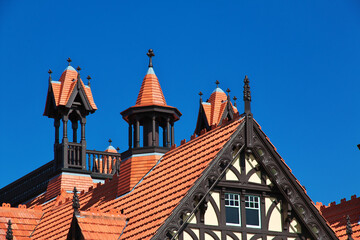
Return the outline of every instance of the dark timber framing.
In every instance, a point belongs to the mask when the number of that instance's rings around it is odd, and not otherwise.
[[[245,116],[239,121],[244,121],[219,153],[185,196],[153,237],[152,239],[176,239],[177,237],[181,240],[182,231],[186,230],[192,237],[196,234],[189,232],[187,221],[193,213],[199,214],[197,223],[201,223],[208,202],[211,201],[210,191],[219,190],[223,196],[225,189],[243,189],[241,195],[244,196],[246,192],[253,191],[259,193],[263,202],[264,196],[275,194],[279,200],[280,199],[285,210],[283,214],[283,223],[284,229],[282,233],[270,232],[266,230],[256,229],[251,228],[251,233],[258,231],[251,239],[261,239],[268,234],[276,237],[276,239],[281,239],[281,236],[294,237],[294,233],[289,233],[288,226],[292,213],[296,216],[300,223],[304,228],[302,234],[299,239],[306,237],[323,240],[328,239],[338,239],[333,231],[327,224],[290,171],[260,128],[257,123],[253,120],[250,105],[251,100],[249,82],[247,77],[245,77],[244,86]],[[268,176],[274,185],[273,189],[269,189],[265,186],[251,187],[249,184],[248,189],[243,188],[241,183],[226,186],[227,183],[221,181],[225,174],[227,169],[231,168],[232,162],[240,155],[242,159],[247,154],[253,154],[260,167],[259,170]],[[227,233],[235,227],[227,227],[205,226],[213,230],[220,230]],[[243,227],[239,227],[243,229],[236,228],[236,232],[243,232],[243,240],[249,228]],[[216,239],[218,239],[216,235],[200,227],[200,237],[206,231]],[[268,224],[266,221],[261,224]],[[221,207],[225,204],[221,202]],[[262,216],[262,221],[266,220]],[[241,222],[244,223],[244,217]],[[223,216],[219,219],[224,219]]]

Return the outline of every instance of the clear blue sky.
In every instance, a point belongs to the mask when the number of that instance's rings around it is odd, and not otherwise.
[[[119,146],[123,152],[127,147],[127,126],[119,113],[135,103],[140,86],[147,69],[148,60],[146,53],[150,47],[155,50],[154,67],[168,104],[176,107],[184,114],[175,126],[176,143],[185,138],[189,139],[195,128],[198,106],[198,92],[202,91],[206,100],[215,87],[214,81],[218,79],[222,89],[231,88],[231,95],[242,99],[242,81],[245,74],[250,77],[252,94],[252,109],[255,117],[301,183],[307,188],[308,193],[314,202],[321,201],[326,204],[354,194],[360,195],[359,184],[360,151],[355,146],[360,143],[360,96],[360,4],[359,0],[248,1],[20,1],[0,0],[0,125],[1,129],[0,150],[1,167],[0,188],[51,160],[53,156],[54,131],[53,120],[43,116],[48,84],[48,68],[53,70],[53,79],[58,79],[67,65],[66,59],[71,56],[74,67],[81,66],[82,78],[91,74],[93,95],[99,110],[87,119],[87,141],[89,149],[104,150],[108,145],[107,140],[111,138],[115,147]],[[241,100],[238,107],[243,111]]]

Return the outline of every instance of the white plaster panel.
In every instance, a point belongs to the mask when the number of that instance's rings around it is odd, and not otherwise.
[[[204,221],[205,225],[209,225],[218,226],[218,220],[213,206],[211,202],[209,202],[208,205],[208,207],[205,213],[204,217]]]
[[[256,168],[254,167],[258,164],[257,162],[253,156],[254,155],[247,155],[245,159],[245,162],[246,174],[254,168]]]
[[[254,235],[255,234],[247,234],[247,240],[250,240]]]
[[[212,236],[207,233],[204,234],[205,240],[215,240]]]
[[[266,185],[269,185],[267,186],[272,185],[272,183],[270,179],[266,176]]]
[[[237,181],[239,180],[237,176],[235,174],[231,169],[227,169],[226,171],[225,180],[230,181]]]
[[[195,215],[196,214],[192,214],[188,220],[187,220],[188,216],[190,215],[183,215],[183,221],[186,221],[186,219],[188,223],[194,224],[198,223],[197,222]]]
[[[214,229],[213,233],[215,233],[220,240],[221,238],[221,232],[219,231],[215,231]]]
[[[240,240],[242,240],[242,234],[237,232],[233,232],[234,235]]]
[[[211,192],[211,195],[216,204],[216,206],[220,211],[220,193],[218,192]]]
[[[270,216],[269,223],[269,230],[272,231],[282,232],[282,224],[281,211],[281,207],[280,203],[278,203],[272,212]]]
[[[186,240],[193,240],[193,238],[185,231],[183,231],[183,239]]]
[[[258,171],[254,173],[250,176],[249,181],[250,182],[261,184],[261,173],[262,172]]]
[[[288,237],[287,240],[296,240],[296,238]]]
[[[276,236],[267,236],[267,240],[271,240]]]
[[[299,233],[303,232],[301,230],[301,226],[297,221],[296,219],[293,219],[290,224],[289,232],[294,233]]]
[[[234,240],[231,236],[227,235],[226,236],[226,240]]]
[[[240,161],[240,154],[235,160],[233,164],[233,165],[237,171],[241,174]]]
[[[194,233],[197,237],[199,240],[200,238],[200,236],[199,229],[194,228],[190,228]]]
[[[271,205],[275,200],[275,198],[271,198],[267,197],[265,199],[265,214],[266,218],[268,215],[268,211]]]

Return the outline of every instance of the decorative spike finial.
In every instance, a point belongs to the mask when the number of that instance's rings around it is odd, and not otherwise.
[[[346,233],[348,237],[347,240],[353,240],[352,236],[353,232],[351,224],[349,215],[347,215],[346,220],[347,220],[346,229]]]
[[[121,149],[118,147],[115,149],[118,151]]]
[[[7,224],[8,224],[6,235],[6,239],[9,240],[13,240],[13,233],[11,225],[12,225],[10,218]]]
[[[111,146],[112,140],[110,139],[107,141],[109,142],[109,146]]]
[[[247,76],[245,76],[244,81],[244,89],[243,94],[244,94],[243,98],[245,105],[245,113],[251,113],[251,108],[250,104],[251,100],[251,95],[249,83],[249,80]]]
[[[147,55],[149,58],[149,66],[147,67],[153,67],[152,61],[152,57],[156,56],[155,55],[152,49],[149,49]]]
[[[73,192],[73,201],[72,199],[73,203],[72,206],[74,210],[74,214],[77,215],[81,214],[80,213],[79,210],[80,206],[79,199],[77,194],[77,190],[76,187],[74,187]]]
[[[48,72],[49,74],[49,82],[53,81],[52,80],[51,73],[52,75],[52,70],[50,68]]]
[[[220,83],[217,79],[215,83],[217,88],[218,88],[218,86]]]
[[[77,78],[79,81],[80,79],[80,71],[81,69],[79,65],[77,68],[78,73]]]
[[[202,102],[202,96],[203,94],[200,90],[199,94],[200,98],[200,105]]]
[[[234,106],[237,107],[236,101],[237,99],[235,95],[233,98],[234,102]]]
[[[72,61],[70,57],[67,59],[67,60],[69,67],[70,65],[70,64]]]
[[[230,92],[231,92],[229,88],[227,88],[226,91],[228,95],[227,96],[227,100],[230,101]]]
[[[90,82],[91,78],[89,74],[87,77],[88,83],[89,88],[90,86]]]

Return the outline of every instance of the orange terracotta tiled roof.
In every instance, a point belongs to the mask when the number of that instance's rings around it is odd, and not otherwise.
[[[148,71],[146,75],[143,80],[137,99],[135,107],[136,106],[156,105],[160,105],[167,106],[162,90],[157,77],[152,67],[149,67]]]
[[[90,209],[90,211],[81,211],[79,216],[76,216],[76,219],[84,239],[95,240],[113,240],[118,239],[126,224],[126,217],[117,211],[111,211],[108,213],[104,213],[100,212],[95,209]]]
[[[129,220],[121,239],[150,239],[164,222],[178,204],[181,198],[184,197],[205,169],[218,153],[243,121],[243,119],[232,122],[214,129],[168,152],[160,159],[158,163],[138,184],[131,192],[116,198],[116,190],[120,182],[121,176],[114,175],[111,181],[106,181],[104,185],[99,184],[97,187],[79,195],[80,209],[82,211],[95,207],[106,213],[110,213],[113,209],[122,210]],[[66,239],[66,238],[73,214],[72,207],[72,202],[69,197],[66,201],[55,200],[49,201],[43,205],[44,216],[32,235],[32,239]]]
[[[360,239],[360,226],[358,222],[360,221],[360,197],[357,198],[355,194],[350,200],[346,201],[346,199],[342,199],[338,205],[334,201],[327,206],[319,204],[317,205],[321,205],[320,210],[323,215],[329,223],[337,236],[341,240],[347,240],[346,229],[347,222],[346,218],[348,214],[349,215],[352,228],[353,232],[352,239]]]
[[[79,80],[78,79],[78,73],[73,67],[69,66],[64,70],[64,71],[61,76],[59,81],[51,81],[51,85],[54,95],[54,101],[55,99],[56,106],[65,106],[67,103],[73,91],[76,84]],[[89,86],[85,86],[82,80],[80,78],[80,82],[82,86],[85,91],[87,97],[90,104],[93,109],[97,109],[92,94],[91,89]]]
[[[208,101],[207,102],[203,102],[201,103],[205,113],[209,126],[213,125],[217,125],[220,123],[221,119],[227,104],[227,96],[223,90],[221,88],[217,87],[212,93]],[[234,107],[230,101],[230,103],[233,109],[234,113],[238,113],[238,109]]]
[[[5,239],[7,229],[8,225],[7,224],[9,220],[11,220],[14,239],[21,240],[30,239],[29,237],[32,232],[36,226],[39,222],[42,215],[41,207],[34,209],[26,209],[26,205],[19,205],[18,208],[13,208],[9,206],[11,205],[5,203],[0,209],[0,239]]]

